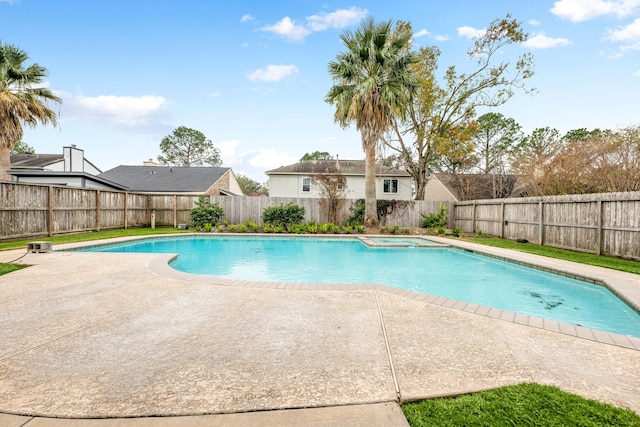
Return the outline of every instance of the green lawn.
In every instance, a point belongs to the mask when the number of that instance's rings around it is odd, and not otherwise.
[[[566,260],[584,264],[608,268],[627,272],[631,273],[640,274],[640,262],[638,261],[578,252],[568,250],[542,246],[530,243],[520,243],[516,241],[491,237],[465,237],[460,240],[497,247],[517,250],[523,252],[545,256],[553,258]]]
[[[449,398],[431,399],[402,405],[403,412],[411,427],[424,426],[601,426],[640,426],[640,416],[629,409],[622,409],[614,406],[567,393],[555,387],[530,383],[526,383],[486,391]]]
[[[0,263],[0,276],[23,268],[28,267],[28,265],[18,264],[14,264]]]
[[[140,236],[156,234],[165,234],[178,233],[193,232],[193,230],[179,230],[172,227],[166,228],[139,228],[121,229],[71,234],[58,235],[50,237],[34,237],[26,239],[12,241],[0,242],[0,250],[22,249],[26,249],[28,242],[39,241],[49,241],[54,244],[60,244],[80,242],[130,236]]]

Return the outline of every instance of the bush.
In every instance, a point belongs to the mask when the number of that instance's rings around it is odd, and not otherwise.
[[[422,219],[423,217],[422,224],[422,228],[435,228],[444,227],[447,225],[448,219],[447,212],[448,208],[444,206],[440,206],[438,213],[431,213],[427,215],[421,213]]]
[[[364,199],[358,199],[349,209],[351,214],[347,220],[346,224],[351,226],[364,225],[365,209],[365,203]]]
[[[278,206],[271,206],[264,209],[263,214],[263,222],[266,224],[285,227],[294,224],[303,223],[305,211],[304,207],[299,206],[292,203],[289,203]]]
[[[217,204],[212,204],[207,196],[200,196],[195,203],[196,207],[191,210],[191,226],[198,230],[202,229],[207,223],[213,225],[218,224],[224,215],[224,210]]]

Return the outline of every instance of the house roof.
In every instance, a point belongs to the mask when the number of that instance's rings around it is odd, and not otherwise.
[[[126,186],[110,181],[104,178],[83,172],[48,171],[34,170],[11,170],[7,172],[12,176],[21,177],[46,177],[53,185],[64,185],[65,178],[80,178],[86,180],[95,182],[115,189],[125,191],[129,189]],[[55,181],[59,179],[59,183]]]
[[[459,174],[437,173],[432,176],[439,180],[458,201],[471,200],[478,200],[511,197],[520,197],[524,195],[524,187],[521,182],[520,178],[515,175],[487,174]]]
[[[264,172],[269,175],[305,174],[303,175],[320,174],[365,175],[365,160],[309,160],[274,169]],[[394,168],[388,167],[378,164],[376,166],[376,175],[381,176],[410,176],[410,174],[404,171]]]
[[[27,168],[32,169],[43,168],[54,163],[64,160],[64,154],[14,154],[10,157],[12,169],[18,169]]]
[[[230,169],[225,167],[180,167],[158,166],[132,166],[120,165],[97,176],[128,187],[130,191],[153,192],[183,192],[204,193]]]

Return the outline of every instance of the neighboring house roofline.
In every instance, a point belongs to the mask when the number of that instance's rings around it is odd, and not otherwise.
[[[9,170],[8,173],[13,176],[20,177],[73,177],[83,178],[109,186],[117,190],[127,191],[128,187],[112,181],[84,172],[75,172],[53,171],[29,170]],[[65,184],[54,184],[57,185],[67,185]]]
[[[266,175],[308,175],[321,174],[351,176],[364,176],[365,172],[365,160],[308,160],[270,170],[265,172]],[[411,176],[408,172],[378,164],[376,164],[376,176],[392,176],[407,177]]]

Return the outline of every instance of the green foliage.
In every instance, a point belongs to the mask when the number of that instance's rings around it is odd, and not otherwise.
[[[640,416],[631,410],[618,408],[608,404],[586,399],[576,395],[565,392],[554,386],[526,383],[449,398],[433,399],[401,405],[403,412],[410,426],[615,426],[640,426]]]
[[[28,265],[16,264],[0,263],[0,276],[20,269],[28,267]]]
[[[302,207],[292,203],[284,204],[277,206],[271,206],[264,209],[263,214],[263,220],[265,224],[285,226],[302,223],[304,219],[305,209]]]
[[[437,234],[441,235],[445,235],[446,233],[446,229],[443,227],[437,227],[433,229]]]
[[[461,228],[457,227],[456,227],[452,229],[452,233],[457,236],[462,232]]]
[[[259,228],[258,224],[252,221],[247,221],[245,225],[246,225],[247,228],[254,232],[257,232]]]
[[[347,225],[355,226],[364,224],[365,212],[365,203],[364,199],[359,199],[348,209],[351,213],[349,217],[346,222]]]
[[[207,196],[200,196],[195,203],[196,207],[191,210],[191,226],[197,230],[202,229],[207,224],[217,224],[224,215],[223,209],[217,204],[212,204]]]
[[[212,140],[208,140],[202,132],[182,126],[174,130],[172,134],[163,138],[160,144],[162,155],[158,156],[158,160],[160,164],[190,167],[191,166],[202,166],[206,164],[213,166],[218,166],[222,164],[219,151],[213,144]]]
[[[244,224],[239,224],[237,227],[237,231],[241,233],[246,233],[248,229],[246,225]]]
[[[261,184],[244,175],[239,174],[236,177],[238,184],[245,195],[268,194],[268,190],[264,184]]]
[[[331,160],[334,158],[333,157],[330,153],[326,152],[315,151],[312,153],[305,153],[300,160],[300,162],[311,160]]]
[[[208,223],[205,223],[204,226],[204,230],[207,232],[211,232],[213,228],[212,224]]]
[[[32,127],[39,123],[45,125],[49,124],[56,126],[58,122],[57,114],[47,106],[52,102],[61,103],[61,99],[45,86],[48,70],[36,63],[30,64],[24,64],[30,58],[26,52],[13,45],[0,42],[0,148],[12,149],[16,143],[22,139],[23,133],[22,125],[26,124]],[[10,166],[2,163],[0,167],[0,177]]]
[[[426,216],[423,212],[421,215],[423,219],[422,222],[422,228],[432,228],[443,227],[447,225],[448,219],[447,212],[448,208],[444,206],[440,206],[438,213],[431,213]]]
[[[238,230],[238,226],[235,224],[233,224],[229,226],[229,231],[233,233],[234,233]]]
[[[35,149],[24,142],[19,140],[11,150],[11,154],[35,154]]]

